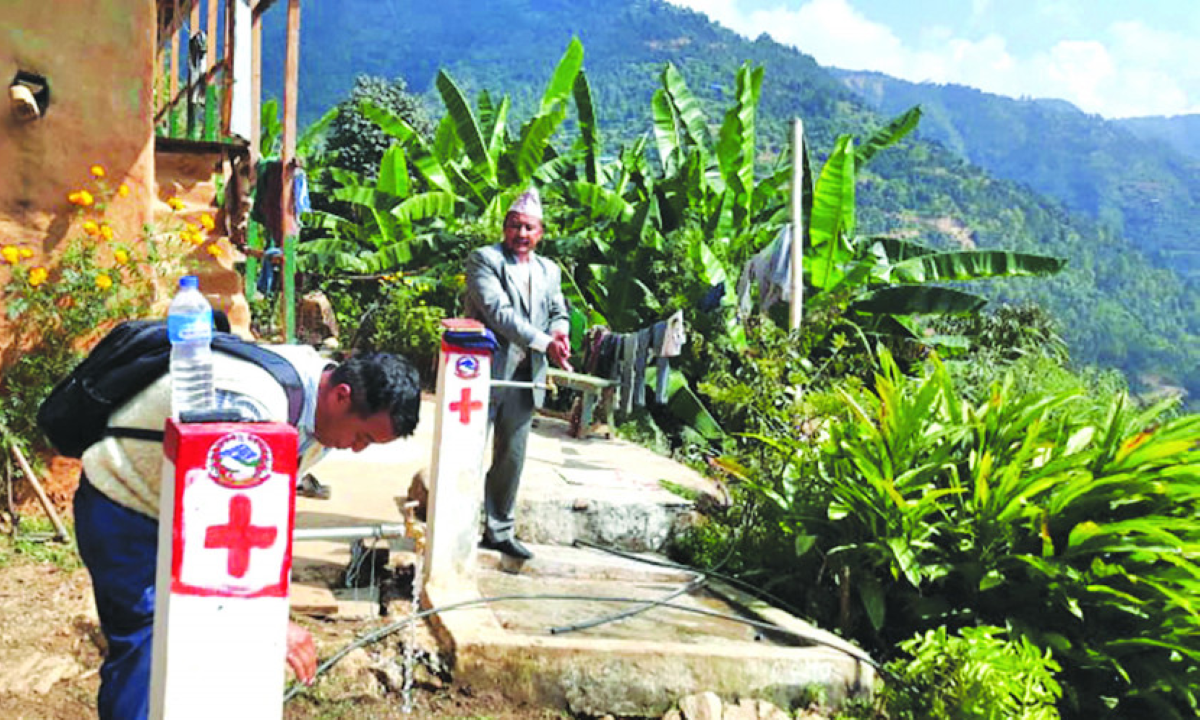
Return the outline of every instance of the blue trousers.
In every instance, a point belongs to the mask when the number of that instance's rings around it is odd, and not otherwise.
[[[98,701],[98,713],[101,720],[141,720],[148,717],[155,591],[158,525],[156,520],[113,502],[93,487],[84,477],[74,498],[74,514],[79,552],[91,576],[101,628],[108,642],[108,652],[100,671],[101,684]]]

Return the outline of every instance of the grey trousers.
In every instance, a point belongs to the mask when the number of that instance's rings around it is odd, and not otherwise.
[[[492,464],[486,475],[485,488],[485,534],[490,541],[500,541],[512,538],[514,533],[516,498],[524,463],[528,436],[530,431],[534,409],[532,391],[525,388],[497,388],[492,395],[491,417],[493,425],[493,453]],[[529,373],[518,371],[512,380],[529,381]]]

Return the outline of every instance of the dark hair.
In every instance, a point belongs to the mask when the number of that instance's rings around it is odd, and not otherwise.
[[[406,437],[412,434],[419,421],[420,397],[419,374],[409,360],[400,355],[378,352],[356,354],[334,368],[331,378],[334,384],[347,384],[351,389],[352,412],[361,417],[368,417],[385,410],[389,413],[394,433],[399,437]]]

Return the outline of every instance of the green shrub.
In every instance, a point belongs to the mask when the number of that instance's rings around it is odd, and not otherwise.
[[[1048,650],[1043,652],[1026,638],[1008,639],[1004,630],[996,627],[967,627],[954,634],[949,634],[944,626],[917,635],[899,644],[905,655],[886,664],[889,675],[877,697],[887,716],[896,720],[970,719],[993,720],[1047,720],[1060,717],[1055,705],[1062,692],[1053,674],[1060,669]]]

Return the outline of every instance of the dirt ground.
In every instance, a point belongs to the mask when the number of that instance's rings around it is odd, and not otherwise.
[[[6,507],[1,509],[0,538],[0,718],[7,720],[74,720],[96,716],[95,702],[105,642],[98,626],[89,577],[72,546],[30,535],[27,528],[13,537]],[[308,690],[286,704],[284,716],[287,720],[426,718],[469,718],[501,720],[535,720],[571,717],[558,710],[516,706],[502,697],[454,685],[425,651],[418,653],[419,666],[411,695],[412,713],[404,713],[400,664],[403,632],[348,655]],[[409,611],[403,599],[390,604],[391,617],[366,621],[329,621],[316,618],[295,618],[314,634],[320,659],[328,658],[355,638]],[[79,476],[76,462],[61,459],[51,462],[43,485],[64,521],[71,526],[70,502]],[[14,482],[13,502],[18,514],[26,518],[45,517],[26,481]],[[423,631],[419,648],[431,645],[427,631]]]

